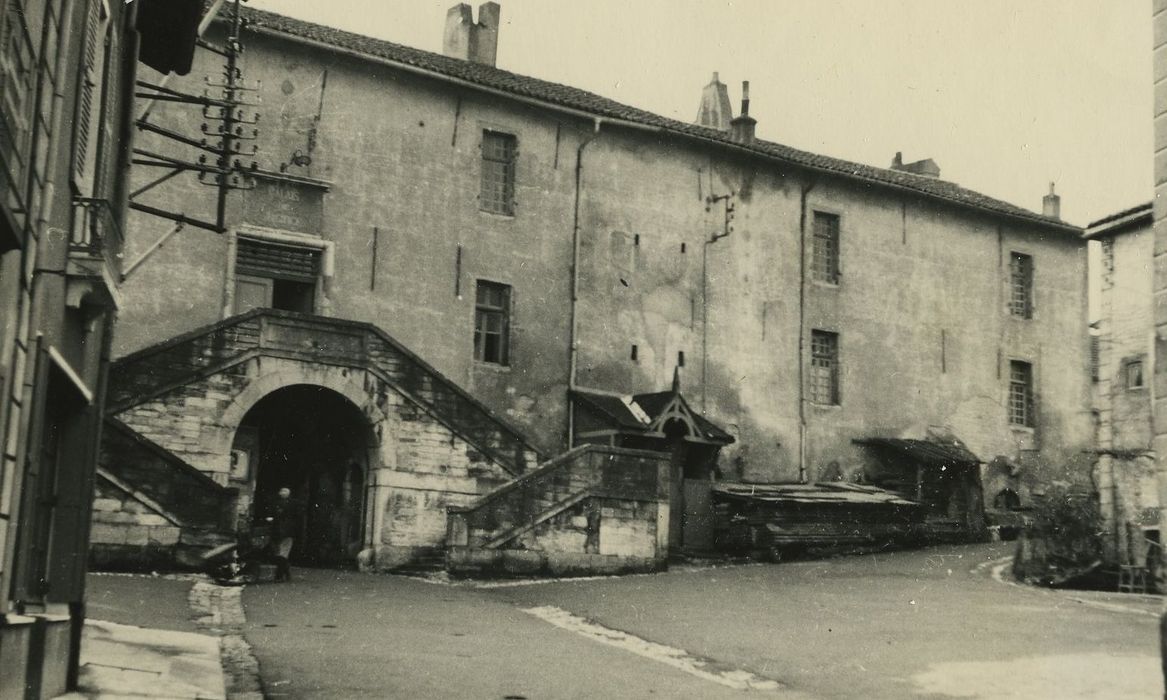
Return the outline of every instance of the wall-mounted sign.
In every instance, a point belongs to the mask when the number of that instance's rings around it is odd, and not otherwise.
[[[258,173],[254,175],[255,188],[243,194],[243,220],[250,224],[293,232],[319,235],[323,234],[323,196],[327,189],[327,184],[283,176],[279,174]]]

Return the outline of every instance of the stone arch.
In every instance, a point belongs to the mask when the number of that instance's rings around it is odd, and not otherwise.
[[[377,473],[386,465],[382,450],[389,418],[382,409],[385,386],[363,370],[331,366],[312,366],[264,357],[263,371],[238,392],[218,413],[211,448],[231,461],[233,449],[237,447],[237,436],[244,424],[259,431],[252,416],[255,411],[271,411],[271,398],[291,390],[320,390],[352,408],[353,413],[342,421],[354,429],[351,444],[356,450],[350,463],[336,467],[344,472],[339,479],[321,475],[333,473],[331,468],[312,478],[301,468],[290,473],[307,480],[296,493],[298,497],[315,503],[308,493],[333,494],[332,485],[341,490],[352,489],[337,501],[328,495],[322,502],[340,506],[341,510],[303,508],[305,540],[298,550],[299,557],[307,556],[318,564],[341,563],[335,547],[314,547],[322,542],[358,542],[362,548],[370,546],[377,507],[373,492]],[[245,483],[236,482],[240,487],[235,510],[240,525],[260,514],[262,503],[266,470],[262,459],[254,462]],[[339,530],[332,518],[336,514],[344,523]],[[323,516],[313,524],[311,513]],[[355,557],[356,550],[346,552],[348,557]],[[332,552],[322,559],[324,550]],[[269,488],[272,478],[266,478]]]
[[[331,367],[324,368],[312,367],[290,372],[287,367],[265,372],[251,381],[231,402],[223,411],[216,422],[218,429],[213,440],[214,453],[225,457],[229,455],[236,431],[246,415],[262,398],[280,389],[297,385],[319,386],[341,395],[355,406],[365,415],[371,427],[384,424],[388,418],[377,405],[376,398],[356,377],[364,377],[366,371]],[[378,445],[370,443],[370,458],[374,458]],[[370,461],[370,469],[375,462]],[[373,430],[374,435],[380,434]]]

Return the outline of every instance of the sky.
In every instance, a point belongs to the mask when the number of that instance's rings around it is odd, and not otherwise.
[[[694,121],[702,88],[715,70],[729,87],[735,113],[740,109],[740,81],[750,80],[751,106],[759,137],[809,151],[883,167],[901,150],[906,161],[934,158],[944,179],[1039,212],[1051,180],[1062,198],[1062,218],[1079,226],[1152,198],[1151,4],[1145,0],[536,0],[502,0],[498,68],[577,87],[675,119]],[[251,6],[439,53],[445,16],[453,0],[249,0]]]

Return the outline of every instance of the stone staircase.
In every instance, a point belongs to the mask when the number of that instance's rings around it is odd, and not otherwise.
[[[547,570],[549,558],[568,562],[565,567],[598,571],[596,563],[585,559],[601,556],[590,544],[572,551],[570,546],[553,545],[546,552],[532,553],[530,543],[522,541],[538,528],[567,532],[557,541],[582,543],[583,533],[589,526],[576,521],[587,521],[585,507],[603,503],[605,512],[628,508],[633,515],[626,521],[644,523],[644,508],[663,509],[664,520],[651,516],[654,527],[667,522],[668,482],[668,457],[660,453],[584,444],[558,456],[465,506],[449,508],[447,524],[447,567],[456,572],[466,564],[477,573],[484,561],[498,562],[504,559],[532,559],[528,566]],[[616,542],[619,521],[617,517],[603,522],[613,523],[609,541]],[[649,544],[658,551],[642,559],[664,559],[663,547]],[[598,529],[592,534],[599,538],[602,534]]]
[[[197,566],[199,553],[215,546],[234,541],[236,489],[223,486],[114,418],[107,418],[104,427],[91,533],[91,561],[99,568],[165,568],[176,564]]]
[[[266,309],[258,309],[176,337],[121,358],[111,368],[107,413],[112,416],[201,378],[231,370],[261,355],[367,370],[411,398],[482,453],[517,476],[540,460],[538,449],[520,431],[379,328],[366,323]]]

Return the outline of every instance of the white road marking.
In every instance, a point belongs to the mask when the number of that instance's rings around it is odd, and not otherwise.
[[[523,611],[560,628],[575,633],[597,642],[621,649],[667,665],[699,678],[737,690],[750,691],[777,691],[780,687],[778,682],[762,678],[743,670],[719,671],[707,668],[709,662],[693,656],[683,650],[648,641],[627,633],[590,622],[555,606],[541,606],[527,609]]]

